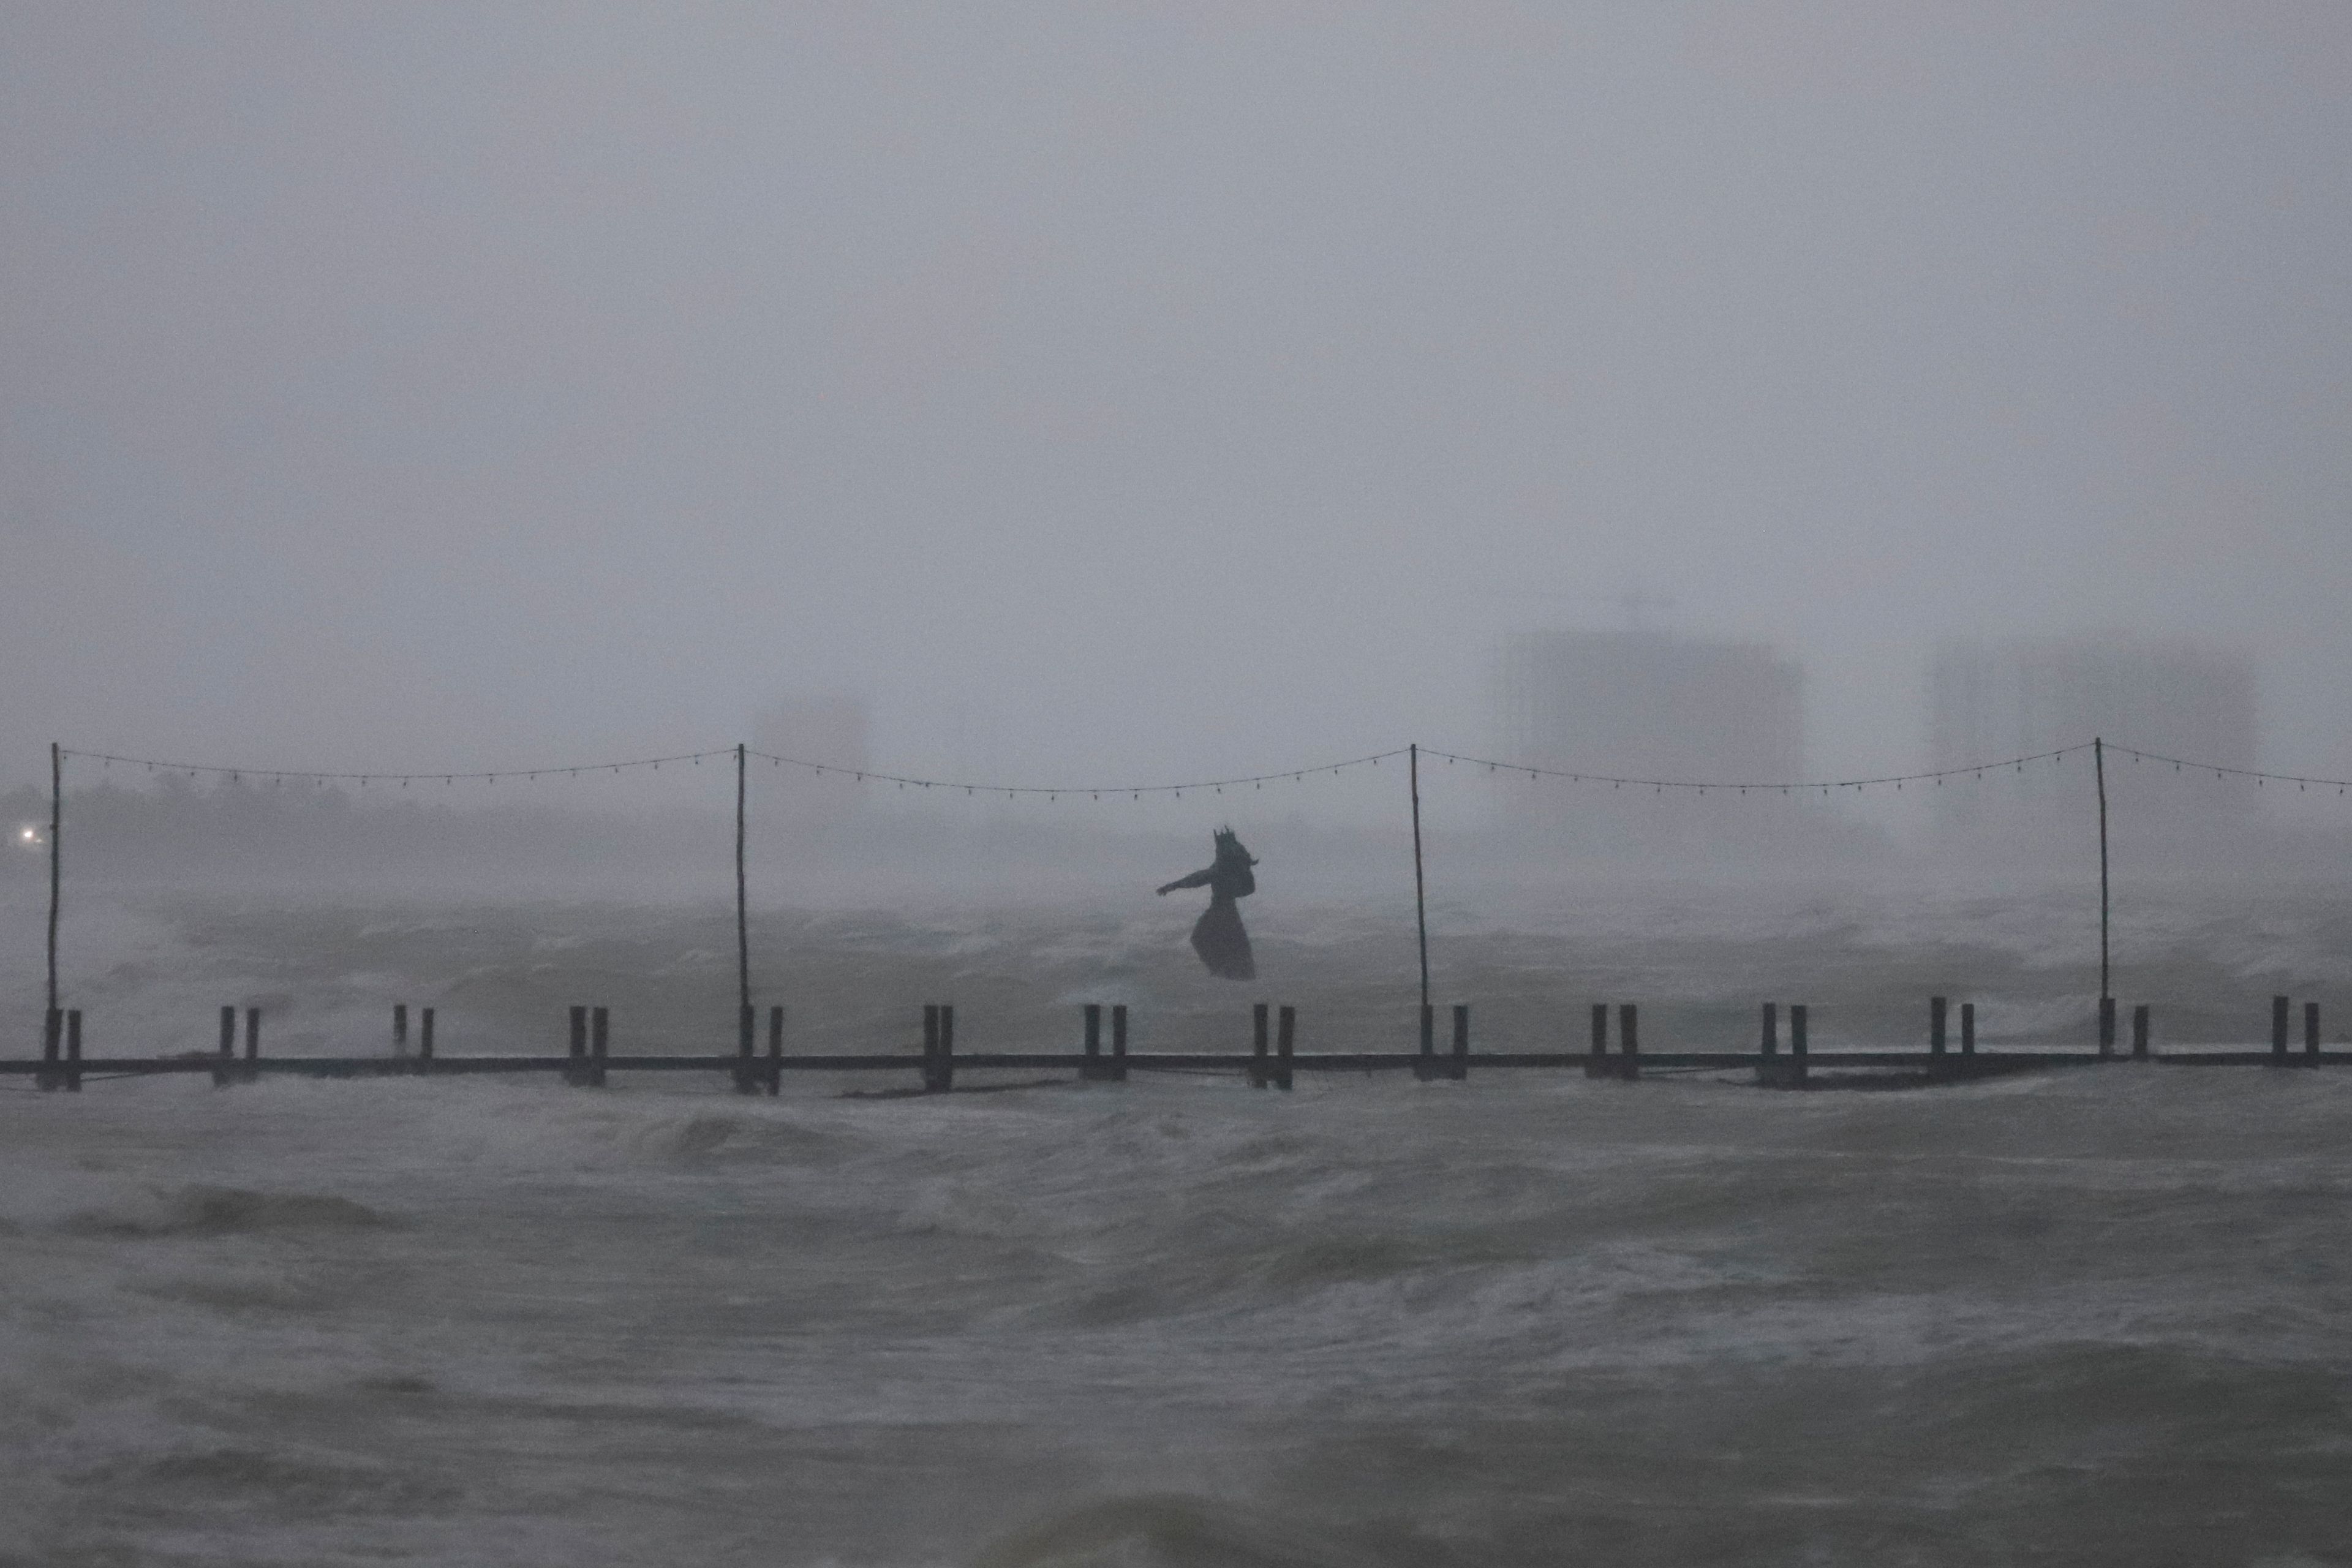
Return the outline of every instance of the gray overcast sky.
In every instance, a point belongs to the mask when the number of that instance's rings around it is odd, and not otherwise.
[[[2250,647],[2264,660],[2275,763],[2351,768],[2352,5],[2313,4],[1559,5],[329,6],[47,5],[0,5],[0,483],[6,774],[32,777],[47,740],[249,763],[475,766],[732,741],[781,692],[851,689],[874,702],[877,762],[1060,776],[1280,765],[1402,742],[1483,743],[1482,659],[1497,632],[1552,621],[1610,624],[1629,584],[1673,595],[1672,626],[1778,640],[1809,663],[1819,766],[1914,762],[1923,654],[1943,633],[2140,626]]]

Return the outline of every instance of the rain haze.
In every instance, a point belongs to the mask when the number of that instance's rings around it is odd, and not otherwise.
[[[1187,5],[0,5],[0,1562],[1210,1565],[2343,1561],[2352,1075],[2156,1068],[2352,1061],[2352,11],[2339,4]],[[1109,1029],[1135,1069],[1045,1058]]]
[[[1475,752],[1485,740],[1478,659],[1508,629],[1619,621],[1629,589],[1674,628],[1773,642],[1806,661],[1814,760],[1835,774],[1917,763],[1925,657],[1940,636],[2120,628],[2197,635],[2261,659],[2272,763],[2306,773],[2352,772],[2341,605],[2352,583],[2352,27],[2338,6],[1564,7],[167,7],[13,5],[0,24],[5,606],[11,676],[0,696],[20,778],[40,772],[40,742],[297,768],[485,768],[730,743],[781,691],[851,692],[871,703],[877,765],[1152,779],[1303,764],[1416,740]]]

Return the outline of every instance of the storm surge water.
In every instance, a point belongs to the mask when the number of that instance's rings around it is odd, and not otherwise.
[[[2121,1065],[1904,1094],[1772,1093],[1708,1074],[1630,1084],[1528,1071],[1434,1083],[1312,1074],[1286,1096],[1203,1075],[1084,1085],[1013,1074],[948,1097],[845,1097],[881,1083],[792,1079],[774,1101],[688,1079],[582,1091],[546,1081],[96,1081],[81,1095],[0,1092],[0,1563],[1213,1564],[2330,1563],[2352,1535],[2352,1075]],[[562,1005],[606,1003],[633,1049],[724,1042],[733,961],[726,910],[656,905],[307,908],[92,898],[79,906],[74,989],[98,1054],[204,1047],[215,1004],[263,1000],[275,1049],[383,1051],[392,1000],[444,1008],[445,1050],[561,1048]],[[1914,1041],[1929,989],[1979,998],[1993,1037],[2084,1039],[2087,938],[2073,905],[1756,892],[1446,914],[1439,997],[1475,1005],[1482,1042],[1573,1040],[1587,1000],[1641,1000],[1659,1045],[1745,1041],[1756,1000],[1811,1001],[1829,1044]],[[1196,972],[1178,908],[765,915],[754,922],[762,998],[790,1005],[794,1049],[912,1045],[917,1005],[952,999],[973,1047],[1069,1042],[1078,1001],[1129,1001],[1154,1046],[1240,1046],[1256,996],[1300,1005],[1302,1049],[1402,1046],[1411,1037],[1410,927],[1380,911],[1273,906],[1255,921],[1261,984],[1225,986]],[[2130,929],[2131,980],[2181,1039],[2250,1040],[2273,987],[2313,995],[2347,922],[2339,902],[2157,904]]]

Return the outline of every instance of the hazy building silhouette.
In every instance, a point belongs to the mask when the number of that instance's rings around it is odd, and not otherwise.
[[[1766,645],[1689,638],[1644,628],[1612,631],[1543,631],[1512,635],[1499,647],[1491,685],[1498,756],[1542,768],[1634,778],[1740,785],[1778,784],[1804,778],[1803,674],[1797,662]],[[1584,851],[1651,854],[1676,848],[1718,851],[1730,837],[1759,834],[1770,826],[1736,788],[1698,795],[1624,786],[1505,782],[1501,803],[1505,826]]]
[[[2257,673],[2251,659],[2188,641],[2076,636],[1943,644],[1933,658],[1927,692],[1930,766],[1939,770],[2046,752],[2103,738],[2110,743],[2223,768],[2258,767],[2260,723]],[[2016,833],[2029,839],[2083,821],[2096,809],[2088,756],[1952,780],[1934,791],[1938,819],[1947,831]],[[2130,791],[2132,826],[2182,833],[2242,817],[2256,797],[2246,783],[2165,766],[2158,773],[2118,755],[2110,760],[2111,792]]]

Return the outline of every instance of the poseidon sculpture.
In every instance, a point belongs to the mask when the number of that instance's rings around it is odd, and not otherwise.
[[[1215,850],[1213,865],[1158,888],[1160,896],[1177,889],[1208,886],[1212,900],[1193,928],[1191,940],[1195,952],[1213,974],[1235,981],[1255,978],[1255,964],[1247,933],[1237,913],[1236,900],[1255,892],[1253,867],[1257,863],[1228,826],[1213,834]]]

